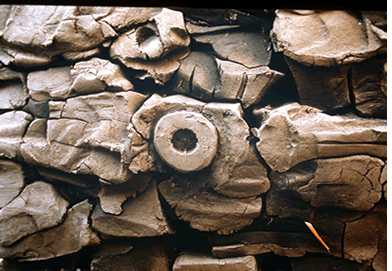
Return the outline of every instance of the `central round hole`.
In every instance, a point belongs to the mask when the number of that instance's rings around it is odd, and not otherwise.
[[[194,149],[196,147],[197,143],[197,138],[194,132],[188,129],[181,129],[176,131],[173,135],[172,140],[171,140],[174,147],[176,149],[180,151],[190,151]]]

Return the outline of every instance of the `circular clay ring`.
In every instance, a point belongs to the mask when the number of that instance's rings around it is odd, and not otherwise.
[[[167,114],[160,119],[155,126],[153,142],[156,150],[160,156],[168,165],[181,172],[189,172],[201,170],[209,165],[212,161],[217,151],[218,143],[218,136],[215,126],[209,120],[199,113],[183,111],[179,111]]]

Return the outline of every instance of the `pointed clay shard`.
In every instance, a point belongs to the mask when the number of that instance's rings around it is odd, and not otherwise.
[[[230,234],[241,229],[246,226],[250,225],[256,217],[260,215],[262,202],[261,197],[253,197],[237,199],[233,199],[219,194],[209,187],[208,183],[208,179],[200,175],[196,177],[182,178],[175,176],[171,180],[163,182],[159,185],[159,190],[165,199],[175,211],[176,215],[182,220],[189,222],[192,228],[202,231],[216,231],[220,234]]]
[[[154,181],[146,190],[135,198],[130,198],[124,202],[122,207],[123,211],[120,215],[105,214],[99,205],[94,210],[92,217],[94,229],[106,235],[112,236],[131,237],[138,237],[157,236],[174,233],[165,217],[158,197],[158,193],[156,184]]]
[[[293,103],[271,110],[264,110],[264,116],[262,124],[257,131],[260,141],[256,144],[261,155],[269,166],[275,171],[280,172],[284,172],[301,162],[317,158],[328,157],[345,156],[365,153],[377,157],[386,157],[386,137],[387,133],[385,120],[377,119],[365,119],[357,117],[339,116],[331,116],[320,112],[314,108]]]
[[[21,164],[12,161],[4,160],[0,160],[0,209],[4,207],[16,197],[18,196],[20,192],[23,188],[25,184],[24,181],[24,173]]]
[[[271,45],[269,37],[264,31],[264,29],[258,30],[255,26],[251,30],[247,29],[240,29],[220,31],[205,34],[195,35],[191,36],[198,42],[210,44],[214,51],[219,58],[242,64],[248,68],[252,68],[262,66],[266,66],[269,64],[271,56]]]
[[[12,159],[16,158],[17,159],[21,159],[21,148],[22,138],[28,126],[33,118],[30,114],[22,111],[11,111],[0,115],[0,124],[1,122],[0,131],[0,157],[4,157]]]
[[[29,95],[36,101],[42,101],[54,99],[66,99],[73,95],[71,87],[70,66],[66,66],[64,67],[60,67],[50,68],[46,70],[30,72],[27,76],[27,87],[29,91]]]
[[[78,93],[85,94],[107,90],[128,91],[133,89],[133,85],[125,76],[118,65],[111,63],[110,61],[98,58],[94,58],[87,61],[82,61],[75,64],[70,71],[70,75],[72,80],[72,84],[71,88]]]
[[[386,51],[386,32],[376,27],[367,19],[359,19],[350,12],[342,11],[310,11],[302,14],[294,11],[281,9],[276,11],[276,16],[271,33],[271,36],[275,51],[282,52],[287,56],[297,61],[309,66],[327,66],[327,67],[360,62],[380,52]]]
[[[74,253],[86,246],[95,246],[99,244],[100,240],[96,234],[90,229],[89,222],[89,216],[92,206],[86,199],[84,201],[74,205],[73,207],[68,210],[66,217],[62,223],[55,227],[41,231],[27,237],[10,247],[4,247],[0,246],[0,256],[6,258],[17,258],[21,261],[35,261],[48,259]]]
[[[292,168],[288,171],[284,173],[278,173],[272,172],[270,176],[274,189],[282,192],[291,193],[301,196],[304,201],[308,202],[315,207],[336,207],[350,210],[365,211],[369,210],[381,199],[382,193],[382,187],[380,181],[381,170],[384,164],[382,160],[364,155],[359,155],[340,158],[322,159],[302,163]],[[273,205],[275,201],[279,201],[279,197],[269,204]]]
[[[191,252],[185,252],[180,255],[175,261],[173,267],[173,271],[195,271],[199,270],[212,271],[257,271],[258,269],[256,260],[254,256],[250,256],[227,258],[220,259],[214,258],[208,254],[195,253]]]
[[[20,195],[16,197],[13,201],[0,210],[0,244],[3,246],[9,246],[18,240],[28,235],[56,225],[61,222],[66,211],[67,210],[68,202],[61,197],[52,185],[39,181],[37,181],[25,187]]]
[[[143,191],[148,185],[151,179],[151,176],[142,174],[138,174],[133,176],[131,180],[123,184],[118,185],[106,186],[102,187],[98,195],[99,200],[101,209],[106,213],[117,215],[120,215],[122,212],[122,204],[130,197],[135,198],[137,193]]]

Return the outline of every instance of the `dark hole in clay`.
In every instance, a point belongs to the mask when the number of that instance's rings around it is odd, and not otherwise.
[[[156,37],[156,34],[154,30],[148,27],[144,27],[139,29],[138,30],[136,39],[139,44],[139,45],[144,42],[146,42],[149,38],[153,38]]]
[[[189,151],[193,150],[196,146],[198,141],[196,136],[194,132],[188,129],[180,129],[173,134],[172,140],[171,140],[174,147],[176,149],[180,151]]]

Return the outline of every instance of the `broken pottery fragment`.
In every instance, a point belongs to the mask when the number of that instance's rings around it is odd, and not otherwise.
[[[94,58],[87,61],[83,61],[79,62],[72,66],[70,74],[72,80],[72,84],[71,89],[76,92],[80,94],[85,94],[97,92],[101,92],[106,90],[127,91],[132,90],[133,86],[131,82],[127,80],[125,76],[118,65],[111,63],[110,61],[98,58]]]
[[[297,195],[305,201],[310,203],[313,207],[333,207],[361,211],[368,211],[381,199],[382,193],[382,187],[380,181],[381,170],[384,164],[380,159],[364,155],[357,155],[340,158],[318,159],[302,163],[283,173],[279,173],[271,172],[270,179],[275,191],[291,191],[293,195]],[[279,200],[268,197],[267,202],[272,206],[274,202]]]
[[[258,269],[257,263],[255,257],[251,256],[237,257],[227,258],[221,259],[213,258],[212,255],[199,253],[189,252],[184,252],[177,258],[173,266],[173,271],[195,271],[199,270],[208,271],[257,271]]]
[[[250,29],[243,29],[239,28],[230,30],[219,31],[203,34],[196,34],[192,35],[196,42],[205,43],[211,45],[217,57],[224,60],[227,60],[244,65],[248,68],[253,68],[261,66],[267,66],[270,62],[272,50],[269,35],[261,28],[253,27]]]
[[[149,238],[133,239],[131,243],[124,243],[123,240],[119,241],[109,241],[103,240],[102,245],[98,247],[96,251],[93,255],[93,258],[91,262],[91,271],[99,271],[107,269],[119,271],[139,270],[172,271],[171,267],[172,257],[170,251],[173,251],[174,247],[166,242],[162,241],[161,237],[159,238]]]
[[[284,172],[296,165],[302,162],[316,158],[331,157],[338,157],[359,154],[367,154],[378,157],[386,157],[386,140],[387,133],[386,124],[386,120],[378,119],[366,119],[353,116],[332,116],[325,114],[314,108],[307,106],[302,106],[297,103],[291,103],[272,110],[262,108],[263,120],[259,129],[254,129],[260,141],[256,145],[261,155],[273,171]]]
[[[308,253],[327,253],[326,250],[310,232],[289,232],[267,231],[249,231],[226,236],[211,236],[209,240],[212,246],[212,252],[214,257],[222,258],[243,256],[248,255],[256,255],[260,254],[273,253],[280,256],[291,257],[301,257]],[[336,248],[333,247],[331,254],[338,257],[340,253]],[[320,236],[329,244],[331,243],[327,236]]]
[[[303,105],[311,106],[322,110],[328,112],[350,106],[350,93],[349,89],[348,76],[351,66],[349,65],[344,65],[336,67],[310,67],[308,66],[286,57],[286,61],[294,77],[298,91],[300,102]]]
[[[121,35],[116,39],[110,47],[110,56],[114,59],[118,59],[127,67],[132,69],[145,71],[146,73],[138,76],[140,79],[153,78],[155,83],[163,85],[168,81],[173,73],[178,69],[180,65],[178,61],[184,58],[189,52],[188,46],[190,42],[190,38],[186,31],[183,16],[181,12],[163,8],[161,12],[152,17],[147,24],[140,26]]]
[[[90,229],[89,222],[89,216],[92,206],[87,199],[76,204],[69,209],[63,222],[55,227],[37,232],[25,238],[9,247],[0,246],[0,257],[9,258],[17,258],[21,261],[35,261],[48,259],[74,253],[86,246],[95,246],[99,244],[100,240],[96,234]]]
[[[385,67],[386,61],[386,57],[381,58],[373,58],[354,65],[352,66],[351,75],[352,92],[354,97],[355,107],[363,116],[370,117],[386,118],[387,114],[387,104],[386,81],[384,77],[386,78],[386,72]]]
[[[386,52],[386,32],[372,24],[368,19],[364,18],[360,19],[351,12],[340,10],[298,12],[294,10],[279,9],[275,12],[276,16],[271,33],[271,37],[275,51],[284,53],[284,55],[307,66],[325,66],[329,67],[360,62],[370,57],[382,52]]]
[[[7,205],[10,202],[19,195],[20,191],[22,190],[25,185],[24,177],[24,173],[21,164],[17,163],[13,161],[4,160],[0,160],[0,209]]]
[[[292,271],[307,271],[311,270],[326,271],[334,270],[347,271],[353,271],[355,270],[362,271],[369,270],[356,262],[354,262],[339,258],[325,255],[310,255],[312,254],[299,258],[291,258],[291,265]]]
[[[115,7],[71,6],[46,6],[16,5],[10,7],[4,18],[8,19],[0,33],[2,35],[0,55],[0,61],[7,65],[13,63],[18,66],[25,67],[31,67],[43,65],[50,63],[58,56],[73,60],[82,59],[99,53],[98,46],[110,40],[118,35],[118,31],[123,32],[123,28],[128,29],[148,21],[162,10],[161,8]],[[24,20],[27,16],[29,20]]]
[[[148,99],[132,117],[133,130],[137,130],[131,135],[139,137],[145,146],[149,143],[145,142],[153,136],[153,143],[163,161],[178,171],[183,172],[194,172],[208,167],[208,181],[217,192],[230,197],[246,198],[267,192],[270,186],[265,166],[260,161],[249,140],[250,136],[249,127],[243,118],[243,112],[240,104],[216,103],[205,103],[180,95],[174,95],[163,98],[155,93]],[[131,150],[135,150],[136,156],[131,157],[130,169],[137,172],[150,170],[159,161],[147,147],[138,152],[132,145]],[[157,162],[146,168],[146,163],[141,163],[140,159]],[[178,122],[176,116],[181,116]],[[144,165],[143,169],[138,165]]]
[[[68,202],[62,198],[52,185],[41,181],[37,181],[25,187],[20,195],[19,195],[8,204],[0,210],[0,244],[3,246],[9,246],[26,236],[41,230],[52,227],[58,224],[62,221],[63,217],[67,210]]]
[[[379,205],[360,219],[353,221],[347,223],[344,235],[344,258],[361,263],[368,261],[372,262],[374,270],[386,270],[387,257],[386,252],[387,229],[386,225],[386,205]]]
[[[144,191],[149,184],[151,177],[150,175],[142,174],[133,175],[131,180],[125,183],[118,185],[111,185],[103,186],[97,196],[98,196],[100,202],[100,206],[103,212],[111,214],[118,215],[122,213],[122,204],[130,197],[135,198],[138,192]]]
[[[46,70],[35,71],[31,72],[27,75],[27,87],[31,98],[37,101],[44,101],[52,99],[66,99],[76,94],[72,93],[71,85],[72,83],[70,75],[70,66],[60,67],[50,68]]]
[[[215,91],[214,98],[219,99],[240,100],[244,108],[247,108],[251,105],[260,102],[265,92],[283,76],[283,74],[268,67],[269,66],[264,66],[253,68],[247,68],[244,66],[233,62],[216,59],[220,75],[220,79],[221,85],[219,89]]]
[[[169,180],[159,184],[159,190],[165,199],[175,211],[176,215],[182,220],[189,222],[192,228],[202,231],[216,231],[220,234],[230,234],[243,228],[251,224],[254,218],[258,217],[261,211],[262,201],[261,197],[253,197],[237,199],[230,198],[216,193],[208,184],[208,176],[198,176],[182,177],[174,176]]]
[[[174,233],[165,217],[158,197],[158,193],[156,184],[154,181],[147,189],[135,198],[130,198],[124,202],[122,207],[123,211],[120,215],[106,214],[102,211],[101,206],[96,206],[92,215],[92,223],[94,229],[108,236],[135,237],[159,236],[165,234],[170,234]]]
[[[81,174],[93,174],[110,183],[124,183],[132,176],[127,167],[122,162],[122,156],[128,151],[129,145],[127,134],[127,128],[129,124],[130,118],[145,98],[145,95],[130,91],[113,93],[106,92],[71,98],[64,102],[49,102],[49,120],[41,119],[36,119],[29,128],[24,138],[23,151],[23,158],[30,164],[58,169],[68,173]]]
[[[25,112],[21,111],[11,111],[0,115],[0,124],[1,122],[0,131],[0,157],[5,157],[7,158],[20,160],[22,157],[21,152],[21,148],[22,138],[28,126],[33,119],[31,115]]]

